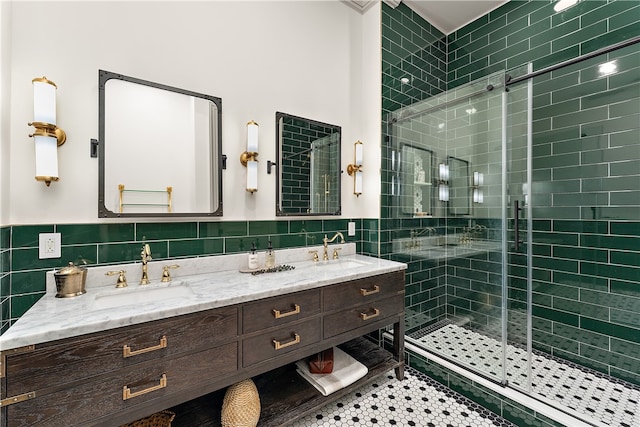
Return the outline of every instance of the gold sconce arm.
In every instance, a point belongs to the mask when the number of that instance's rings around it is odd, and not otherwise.
[[[60,128],[55,125],[43,122],[31,122],[27,125],[36,127],[34,133],[29,135],[29,137],[42,136],[46,136],[56,138],[58,147],[62,145],[66,142],[66,133]]]
[[[362,172],[362,165],[348,164],[347,168],[347,172],[349,176],[354,176],[352,175],[356,172]]]
[[[242,165],[246,167],[248,162],[251,161],[258,161],[257,159],[258,153],[256,152],[252,152],[244,151],[240,156],[240,161]]]

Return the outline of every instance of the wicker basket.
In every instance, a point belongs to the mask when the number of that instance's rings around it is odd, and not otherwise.
[[[163,411],[153,414],[152,415],[138,420],[127,424],[122,425],[121,427],[170,427],[172,422],[176,415],[176,414],[172,412],[167,410],[163,410]]]
[[[246,379],[235,384],[229,387],[226,392],[223,400],[221,422],[222,420],[222,427],[256,427],[259,420],[261,407],[258,391],[254,383],[251,379]]]

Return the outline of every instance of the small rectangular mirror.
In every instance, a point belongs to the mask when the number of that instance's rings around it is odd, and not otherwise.
[[[276,182],[276,216],[311,215],[341,215],[340,180],[341,127],[284,113],[276,112],[277,145],[276,151],[278,170]]]
[[[99,188],[98,217],[211,216],[222,216],[221,98],[214,97],[106,71],[99,70]]]

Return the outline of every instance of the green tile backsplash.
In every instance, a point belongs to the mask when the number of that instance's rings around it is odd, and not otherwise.
[[[0,307],[1,311],[0,332],[4,331],[39,299],[45,292],[45,273],[71,261],[93,265],[102,265],[139,260],[141,243],[150,243],[154,260],[228,254],[248,251],[254,241],[260,250],[266,248],[269,237],[275,250],[322,244],[323,235],[339,231],[343,233],[347,242],[355,242],[359,253],[377,255],[378,219],[340,219],[255,221],[142,223],[100,224],[55,224],[7,226],[0,228]],[[38,260],[38,234],[43,232],[60,232],[62,240],[61,258]],[[347,236],[348,221],[356,222],[356,236]],[[363,241],[364,236],[374,241]]]

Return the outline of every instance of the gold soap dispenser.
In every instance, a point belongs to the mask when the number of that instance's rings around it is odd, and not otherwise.
[[[273,249],[271,240],[268,240],[268,245],[265,256],[265,267],[269,268],[274,267],[275,267],[276,264],[275,259],[275,253]]]

